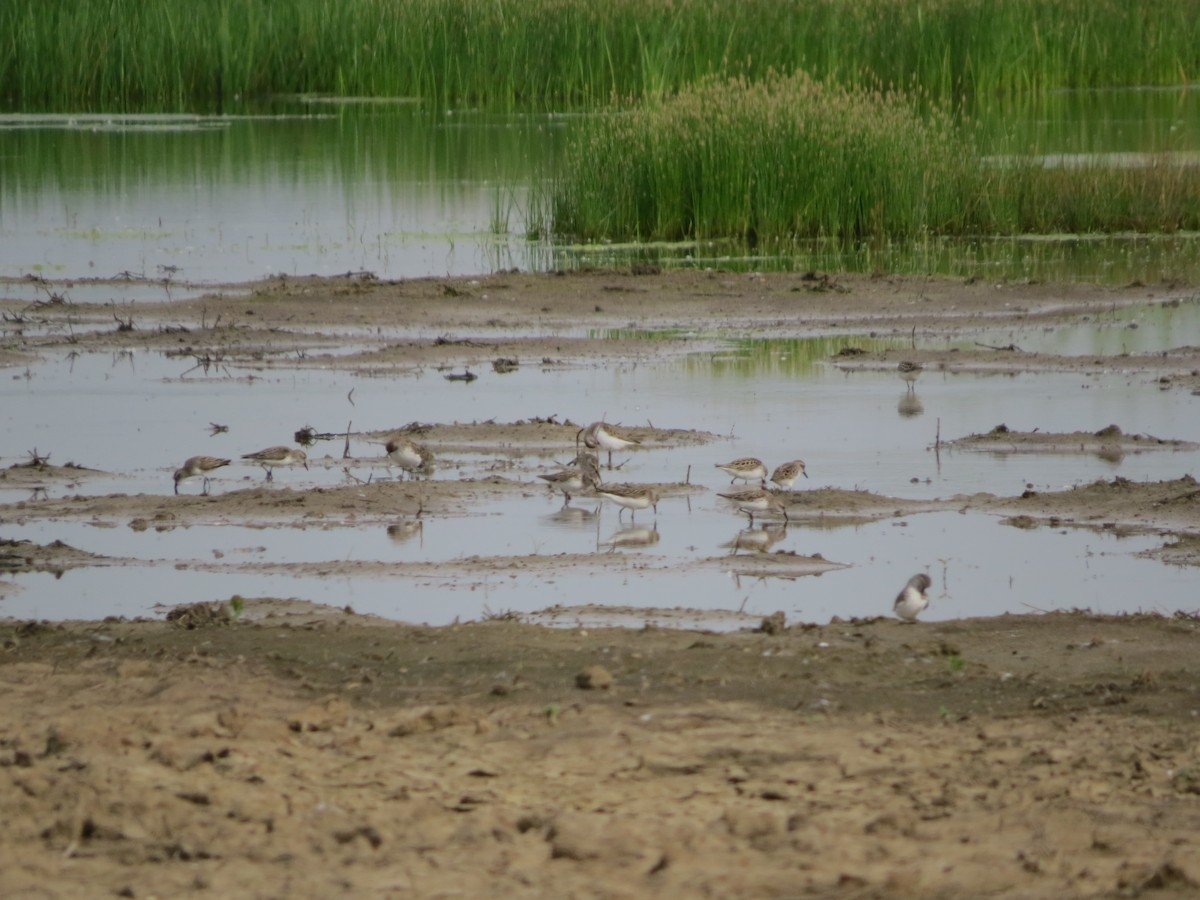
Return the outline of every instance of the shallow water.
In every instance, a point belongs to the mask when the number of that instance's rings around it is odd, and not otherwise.
[[[1127,431],[1200,442],[1200,397],[1152,389],[1152,376],[1124,374],[1116,357],[1103,375],[953,375],[927,371],[911,393],[891,372],[841,372],[827,362],[844,345],[908,347],[908,334],[745,341],[718,334],[694,336],[699,354],[609,367],[538,367],[455,385],[431,369],[351,375],[308,358],[305,368],[288,367],[309,339],[277,337],[269,366],[197,365],[194,358],[145,354],[58,354],[0,379],[0,465],[9,466],[33,451],[107,472],[40,492],[0,488],[0,501],[80,494],[171,492],[173,467],[198,452],[236,458],[212,480],[215,493],[261,482],[262,473],[236,457],[289,439],[303,425],[324,432],[386,430],[411,422],[504,421],[539,416],[704,429],[729,437],[698,449],[651,448],[622,457],[621,479],[729,486],[713,465],[744,454],[808,461],[811,487],[829,485],[913,498],[1055,489],[1119,475],[1137,480],[1171,478],[1198,469],[1196,453],[1144,453],[1109,462],[1096,457],[932,452],[933,443],[993,428],[1095,431],[1113,422]],[[772,258],[712,244],[662,248],[553,247],[525,241],[524,212],[560,150],[569,117],[427,113],[406,105],[288,103],[262,114],[239,116],[0,116],[0,278],[96,279],[62,286],[0,279],[0,298],[125,303],[192,296],[208,285],[278,274],[336,274],[366,269],[385,277],[468,275],[505,268],[540,269],[632,258],[739,268],[853,268],[1153,283],[1187,276],[1196,236],[933,241],[921,249],[865,246],[841,255],[806,246]],[[696,607],[724,628],[737,621],[716,612],[786,613],[799,620],[882,613],[911,573],[928,569],[935,579],[930,619],[1082,606],[1107,611],[1195,609],[1183,571],[1131,556],[1157,542],[1090,532],[1018,531],[986,516],[939,513],[852,528],[793,528],[771,549],[820,554],[852,567],[801,580],[731,578],[720,560],[744,521],[712,492],[668,498],[660,505],[655,544],[607,546],[620,531],[614,510],[579,501],[564,515],[560,499],[535,478],[552,460],[531,457],[509,475],[530,482],[527,494],[451,517],[429,520],[418,534],[397,541],[382,525],[262,529],[217,525],[138,532],[121,523],[0,521],[0,537],[64,541],[82,549],[145,560],[144,565],[19,576],[0,614],[51,618],[152,614],[155,605],[240,595],[290,595],[414,621],[436,622],[575,604]],[[1087,92],[983,124],[996,154],[1188,153],[1200,149],[1190,94]],[[200,570],[196,566],[302,560],[452,561],[465,556],[609,552],[679,561],[716,558],[699,571],[640,569],[614,574],[471,578],[308,578]],[[983,327],[963,340],[1069,354],[1152,353],[1200,342],[1200,305],[1192,295],[1163,292],[1164,304],[1108,312],[1078,326],[1019,334]],[[279,490],[348,483],[339,440],[312,447],[312,469],[279,472]],[[495,456],[482,450],[443,460],[435,478],[472,477],[486,472]],[[361,478],[386,477],[375,445],[355,439],[350,471]],[[353,334],[355,351],[407,335],[399,330]],[[76,326],[111,330],[107,321]]]
[[[295,597],[406,621],[440,624],[512,611],[529,614],[556,606],[642,607],[644,614],[624,609],[617,614],[625,620],[672,623],[662,610],[689,609],[692,621],[715,628],[748,623],[722,614],[741,613],[753,620],[781,609],[792,622],[888,614],[892,597],[914,571],[929,571],[935,581],[926,620],[1082,608],[1104,613],[1196,611],[1200,606],[1190,571],[1135,557],[1133,553],[1159,545],[1152,537],[1118,537],[1100,530],[1016,530],[989,516],[938,513],[839,529],[791,527],[773,549],[820,555],[852,566],[815,577],[732,576],[723,545],[739,533],[739,517],[703,503],[688,511],[681,503],[663,503],[657,518],[659,542],[646,550],[615,550],[676,558],[713,558],[699,571],[664,571],[659,565],[586,574],[566,572],[523,577],[502,571],[486,578],[445,576],[307,577],[196,570],[220,552],[225,562],[304,560],[455,558],[465,540],[480,539],[470,552],[526,553],[599,552],[593,521],[573,529],[546,524],[555,501],[530,499],[522,515],[505,508],[501,529],[498,511],[483,511],[480,518],[426,523],[422,536],[397,545],[382,528],[265,531],[232,527],[179,529],[168,535],[81,534],[88,526],[61,529],[55,524],[18,530],[23,536],[56,535],[76,546],[119,548],[162,561],[136,567],[71,570],[58,577],[40,572],[15,579],[25,589],[0,603],[3,615],[53,619],[156,615],[162,606],[242,595]],[[606,508],[598,516],[603,541],[617,531],[616,515]],[[603,621],[605,617],[593,611],[579,621]],[[568,613],[555,621],[573,623],[578,617]]]
[[[157,355],[88,354],[56,358],[0,383],[0,418],[9,437],[1,464],[9,465],[30,449],[111,473],[47,493],[170,493],[172,468],[196,452],[236,458],[212,479],[215,493],[262,481],[262,472],[235,459],[243,453],[285,441],[304,423],[323,431],[389,429],[411,421],[507,421],[551,413],[583,423],[604,416],[634,424],[707,429],[729,437],[703,447],[646,449],[618,455],[621,481],[689,482],[712,489],[668,497],[635,520],[656,530],[650,546],[624,545],[615,509],[578,498],[569,508],[535,475],[552,469],[552,458],[529,457],[505,473],[530,485],[525,493],[424,522],[419,532],[400,540],[382,524],[315,524],[284,516],[272,530],[212,524],[135,532],[127,522],[8,520],[0,525],[3,537],[65,542],[90,552],[143,559],[146,565],[17,576],[21,591],[0,603],[3,615],[53,617],[153,614],[155,604],[262,594],[298,597],[413,621],[441,623],[511,610],[527,613],[553,606],[679,607],[760,615],[783,609],[792,620],[886,613],[897,590],[914,571],[929,571],[936,579],[929,619],[1079,607],[1107,611],[1195,609],[1194,584],[1183,571],[1131,555],[1161,542],[1088,531],[1020,531],[985,515],[929,514],[850,528],[793,527],[770,549],[820,555],[852,568],[796,579],[731,577],[724,557],[746,520],[716,495],[729,481],[714,465],[750,453],[773,465],[798,456],[806,460],[811,478],[796,487],[856,488],[903,498],[941,498],[984,491],[1013,496],[1028,487],[1049,491],[1118,475],[1137,480],[1173,478],[1198,469],[1197,452],[1146,452],[1110,462],[1093,456],[932,451],[933,443],[1005,424],[1019,430],[1093,431],[1115,422],[1125,430],[1200,442],[1200,397],[1151,388],[1145,375],[923,375],[912,392],[891,372],[842,372],[826,362],[829,341],[730,341],[724,350],[613,367],[524,368],[505,376],[485,372],[471,385],[447,382],[439,373],[365,379],[326,368],[180,377],[188,362]],[[653,565],[615,573],[538,575],[434,576],[302,577],[202,570],[216,565],[346,560],[449,563],[462,558],[609,552],[654,558]],[[361,479],[387,477],[377,446],[355,439],[349,464],[341,460],[341,440],[312,448],[313,468],[280,471],[277,490],[346,483],[345,465]],[[468,478],[485,474],[497,456],[483,449],[442,459],[435,478]],[[0,491],[4,500],[32,499],[27,491]],[[208,436],[213,421],[229,424],[229,432]],[[678,564],[706,560],[699,570],[679,571]],[[198,493],[198,480],[181,489]]]
[[[195,291],[198,284],[248,281],[271,275],[331,275],[367,269],[384,278],[473,274],[513,267],[537,270],[642,259],[680,265],[969,274],[983,277],[1155,282],[1183,279],[1200,268],[1200,239],[1196,235],[1122,236],[1101,240],[1055,235],[1032,240],[1002,238],[838,249],[806,244],[750,254],[735,245],[704,243],[654,247],[569,246],[527,241],[532,196],[540,197],[576,116],[430,112],[414,104],[353,99],[318,103],[285,98],[238,115],[0,115],[0,279],[36,275],[60,279],[97,278],[103,283],[71,286],[70,299],[125,302]],[[1062,91],[1038,105],[1000,109],[975,125],[993,154],[1077,158],[1095,162],[1141,154],[1193,155],[1200,150],[1200,99],[1195,91]],[[8,295],[33,300],[39,289],[21,284]]]

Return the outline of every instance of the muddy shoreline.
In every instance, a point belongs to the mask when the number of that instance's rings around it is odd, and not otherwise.
[[[646,626],[643,609],[613,609],[622,629],[589,624],[594,610],[564,606],[527,619],[505,614],[440,628],[418,627],[277,597],[218,598],[169,618],[54,623],[0,621],[6,725],[0,740],[0,800],[7,812],[0,889],[5,896],[441,896],[573,896],[1070,897],[1193,896],[1200,887],[1200,662],[1196,614],[1099,616],[1080,611],[903,624],[886,615],[820,623],[741,617],[704,630],[686,608],[661,611],[673,628]],[[1061,356],[1021,351],[1022,333],[1086,322],[1126,328],[1118,313],[1139,306],[1196,302],[1190,286],[1019,285],[912,278],[638,270],[385,282],[363,275],[231,285],[201,299],[132,305],[5,301],[0,366],[14,378],[44,355],[89,351],[170,353],[185,378],[319,367],[392,377],[498,372],[497,364],[563,369],[692,354],[716,333],[862,335],[861,348],[828,361],[849,369],[893,369],[904,360],[941,372],[1121,372],[1147,391],[1200,391],[1200,346],[1153,355]],[[448,460],[482,446],[497,448],[495,471],[466,479],[386,479],[380,456],[344,455],[337,434],[309,449],[312,465],[344,473],[341,484],[299,491],[236,471],[209,494],[94,493],[87,458],[3,461],[0,484],[32,490],[34,499],[0,503],[0,523],[61,521],[163,531],[206,523],[396,529],[396,540],[409,539],[425,517],[468,515],[473,504],[531,492],[531,473],[562,459],[582,425],[559,410],[518,422],[418,422],[344,436],[356,449],[411,432]],[[1200,561],[1200,491],[1191,472],[1149,483],[1111,477],[1067,489],[916,500],[824,487],[778,495],[794,521],[866,523],[952,510],[990,514],[1014,529],[1102,529],[1154,536],[1161,546],[1149,553],[1189,574]],[[395,579],[447,572],[469,584],[509,570],[545,577],[640,567],[681,568],[649,547],[642,554],[464,556],[451,564],[190,562],[186,565]],[[1058,431],[1048,422],[1038,430],[948,436],[930,452],[1123,456],[1192,450],[1169,434]],[[145,564],[0,534],[0,574]],[[689,560],[687,568],[801,577],[839,560],[733,549]],[[870,337],[918,343],[1005,329],[1013,341],[966,350],[872,349]],[[702,447],[719,436],[669,423],[631,422],[648,448]],[[702,490],[685,472],[654,487],[679,503]],[[36,294],[70,298],[68,283]],[[651,346],[633,332],[665,331]]]

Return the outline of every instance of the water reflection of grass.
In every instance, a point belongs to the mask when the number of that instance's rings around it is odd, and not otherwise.
[[[542,269],[653,264],[674,268],[693,267],[731,271],[834,272],[880,272],[1005,280],[1090,282],[1112,284],[1182,282],[1200,282],[1200,233],[1189,232],[1166,235],[1037,235],[981,238],[933,237],[918,241],[870,240],[863,241],[803,240],[762,241],[753,251],[737,241],[688,242],[672,247],[586,245],[547,247],[539,258]]]
[[[848,350],[859,349],[870,353],[910,346],[906,339],[889,340],[856,335],[795,338],[731,338],[719,332],[700,333],[680,328],[655,330],[615,329],[594,329],[588,332],[588,337],[606,340],[620,340],[673,341],[683,339],[700,340],[710,345],[718,344],[720,348],[688,354],[682,362],[685,371],[691,374],[710,376],[804,375]]]
[[[823,337],[772,339],[741,339],[731,342],[731,351],[705,359],[700,356],[689,357],[685,364],[690,371],[705,371],[717,376],[746,377],[772,374],[795,376],[809,375],[815,368],[828,362],[845,350],[855,348],[870,352],[876,352],[910,345],[903,340],[890,341],[860,336],[825,336]]]

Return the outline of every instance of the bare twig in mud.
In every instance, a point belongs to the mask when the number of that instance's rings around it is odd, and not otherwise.
[[[181,374],[181,378],[185,377],[189,374],[197,369],[201,369],[207,375],[210,368],[218,368],[224,371],[227,376],[231,374],[223,362],[224,356],[224,351],[206,351],[202,354],[191,354],[197,363]]]
[[[350,458],[350,436],[352,423],[352,419],[348,422],[345,434],[345,441],[343,451],[343,459],[347,459]]]
[[[43,469],[47,465],[51,455],[50,453],[43,455],[39,454],[35,446],[32,451],[27,451],[26,454],[29,458],[26,462],[17,464],[18,468],[32,468]]]
[[[916,329],[916,325],[913,325],[912,330],[910,336],[910,340],[912,349],[916,349],[915,333]]]
[[[203,307],[201,313],[201,330],[208,330],[210,326],[207,323],[207,307]],[[224,313],[218,313],[211,326],[214,331],[219,327]]]
[[[690,463],[687,467],[685,479],[685,484],[690,485],[690,476],[692,467]]]
[[[499,344],[477,342],[471,339],[457,339],[453,338],[448,335],[441,335],[435,339],[434,346],[453,346],[484,347],[494,349],[498,348]]]
[[[123,319],[114,310],[113,317],[117,324],[117,332],[130,332],[135,330],[135,327],[132,314]]]
[[[70,305],[71,302],[65,292],[59,293],[52,291],[43,278],[37,277],[34,281],[40,289],[46,292],[47,296],[47,300],[34,300],[26,309],[33,309],[42,308],[50,306]]]
[[[1007,345],[997,346],[983,343],[976,341],[975,346],[996,351],[1009,352],[1025,352],[1016,345],[1011,343]]]
[[[471,372],[468,367],[465,367],[463,373],[459,374],[453,373],[445,375],[444,378],[449,381],[460,381],[466,383],[471,383],[479,377]]]
[[[353,388],[347,393],[347,400],[349,401],[350,405],[355,406],[352,395],[353,395],[355,389]]]

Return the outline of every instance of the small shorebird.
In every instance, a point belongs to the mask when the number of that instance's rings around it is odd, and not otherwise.
[[[195,456],[186,460],[182,467],[174,471],[174,492],[178,495],[180,482],[188,478],[203,476],[203,482],[202,495],[208,495],[210,479],[207,474],[217,469],[230,464],[230,460],[208,456]]]
[[[719,493],[718,496],[728,499],[737,504],[739,511],[746,513],[749,517],[751,527],[753,527],[755,513],[772,512],[782,513],[785,523],[789,521],[786,506],[778,497],[766,489],[758,488],[748,488],[726,493]]]
[[[914,389],[914,384],[920,376],[923,371],[923,364],[907,360],[904,360],[898,363],[897,369],[898,375],[907,383],[909,391]]]
[[[716,464],[716,468],[720,469],[731,475],[731,485],[737,480],[749,481],[758,480],[765,486],[767,471],[765,464],[759,459],[751,457],[743,457],[724,464]]]
[[[641,444],[641,440],[625,429],[602,421],[593,423],[577,432],[576,439],[577,445],[581,437],[585,447],[590,450],[602,449],[608,452],[608,469],[612,470],[612,452]]]
[[[539,475],[540,479],[547,481],[549,485],[562,491],[564,495],[564,506],[570,502],[573,494],[579,493],[599,481],[598,461],[593,453],[581,453],[559,472]]]
[[[906,622],[912,623],[916,621],[917,617],[930,603],[926,593],[931,585],[931,579],[927,574],[921,573],[911,577],[894,601],[894,611],[897,616]]]
[[[623,509],[617,514],[620,520],[622,510],[627,509],[631,510],[631,519],[636,511],[652,507],[657,513],[657,504],[660,498],[655,490],[644,485],[624,484],[596,484],[594,490],[601,497],[609,500]]]
[[[386,456],[403,470],[412,473],[419,471],[427,473],[432,469],[433,454],[424,446],[416,443],[402,435],[395,435],[386,442],[385,447]]]
[[[417,517],[388,525],[386,531],[390,539],[396,543],[402,543],[419,534],[423,536],[423,521]]]
[[[779,465],[771,476],[770,480],[782,488],[790,489],[800,475],[808,478],[804,461],[798,459]]]
[[[304,451],[285,446],[276,446],[248,454],[242,455],[242,459],[250,460],[259,464],[266,470],[268,481],[273,480],[273,468],[280,466],[290,466],[300,464],[308,469],[307,457]]]

